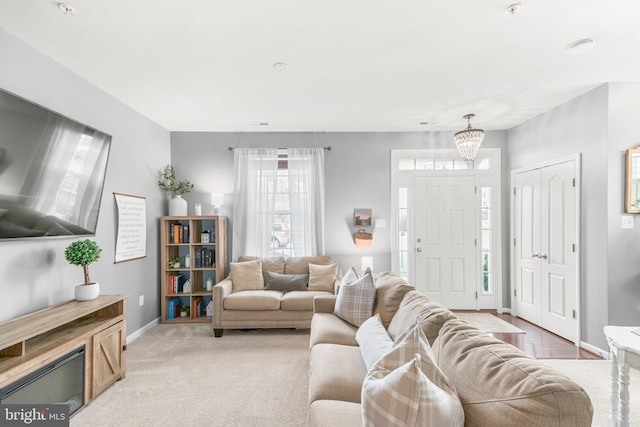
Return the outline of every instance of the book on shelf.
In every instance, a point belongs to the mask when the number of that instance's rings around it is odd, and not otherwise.
[[[192,311],[192,318],[196,318],[201,316],[202,302],[202,298],[200,297],[196,297],[198,298],[194,298],[192,306],[193,310]]]
[[[174,276],[175,275],[171,274],[168,276],[167,285],[167,292],[168,294],[172,294],[175,293],[174,284]]]
[[[176,298],[169,300],[167,304],[168,304],[167,317],[169,319],[173,319],[177,317],[179,317],[180,304],[180,300],[179,298]]]
[[[182,232],[183,230],[183,239],[182,239],[184,243],[189,243],[189,226],[190,225],[186,224],[181,227],[183,227]]]

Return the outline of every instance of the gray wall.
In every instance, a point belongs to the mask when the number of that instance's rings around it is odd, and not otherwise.
[[[453,148],[452,132],[312,133],[215,133],[171,132],[171,156],[180,178],[190,179],[196,186],[194,193],[185,196],[189,203],[189,212],[193,213],[195,202],[202,203],[204,215],[212,213],[209,198],[210,192],[224,192],[226,196],[225,204],[220,213],[232,218],[233,168],[233,154],[227,147],[288,147],[331,146],[333,150],[325,152],[326,195],[326,238],[325,253],[335,257],[344,272],[351,264],[359,268],[362,256],[373,256],[374,271],[391,270],[390,233],[390,185],[391,181],[390,158],[390,149]],[[372,208],[374,219],[387,219],[388,228],[374,230],[372,248],[356,249],[352,235],[356,229],[353,225],[353,208]],[[506,146],[506,131],[487,131],[482,147],[502,148]],[[503,235],[508,236],[508,222],[503,222]],[[506,197],[508,189],[504,180],[503,192]],[[508,265],[505,258],[503,263],[506,275]],[[507,215],[507,206],[503,206],[503,215]],[[506,155],[503,148],[503,157],[506,161]]]
[[[606,204],[608,211],[608,266],[606,282],[608,290],[608,325],[640,325],[640,215],[624,214],[625,170],[625,160],[626,150],[640,145],[640,135],[638,135],[638,115],[640,111],[640,83],[610,83],[609,88],[609,104],[608,183]],[[632,215],[634,219],[634,230],[621,229],[621,215]]]
[[[623,211],[624,179],[624,151],[640,143],[636,135],[637,112],[639,108],[640,85],[619,83],[603,85],[538,117],[508,131],[508,169],[510,170],[577,153],[582,153],[581,228],[581,299],[583,340],[602,349],[608,348],[601,329],[608,324],[640,325],[640,237],[638,229],[621,231],[620,222]],[[636,228],[640,225],[636,219]]]
[[[158,218],[166,212],[166,201],[156,184],[158,171],[170,161],[170,133],[8,33],[0,28],[0,87],[52,110],[112,135],[112,143],[95,239],[102,249],[101,259],[89,267],[92,279],[100,283],[102,294],[129,294],[127,332],[133,332],[159,317],[159,265]],[[58,303],[73,299],[75,285],[82,282],[82,269],[68,264],[64,258],[64,250],[74,239],[61,238],[0,242],[0,322]],[[147,258],[114,264],[117,212],[112,192],[146,196],[147,224]],[[138,295],[145,295],[145,306],[138,307]]]

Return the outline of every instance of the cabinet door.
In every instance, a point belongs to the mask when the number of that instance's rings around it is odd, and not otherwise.
[[[93,354],[92,387],[92,398],[94,398],[114,382],[122,377],[124,366],[123,346],[125,338],[124,333],[123,322],[119,322],[100,332],[94,335],[92,339]]]

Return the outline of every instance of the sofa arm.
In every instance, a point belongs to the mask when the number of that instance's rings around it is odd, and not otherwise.
[[[313,304],[313,313],[334,313],[335,304],[337,296],[335,295],[318,295],[314,297]]]
[[[233,287],[232,281],[228,277],[216,284],[213,288],[213,324],[214,328],[220,328],[222,318],[221,314],[223,310],[223,302],[225,297],[231,293],[232,293]]]

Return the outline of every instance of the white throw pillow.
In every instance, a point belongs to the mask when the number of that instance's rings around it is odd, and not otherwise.
[[[364,426],[382,426],[435,427],[446,426],[455,427],[464,425],[464,412],[455,388],[438,367],[434,360],[432,351],[422,329],[416,324],[401,334],[396,341],[393,348],[376,363],[367,374],[362,389],[361,404]]]
[[[363,276],[354,282],[349,283],[341,282],[336,300],[334,312],[337,316],[355,326],[360,327],[366,320],[372,316],[376,294],[375,282],[369,269]]]
[[[360,349],[363,360],[368,372],[379,359],[391,350],[393,346],[393,342],[383,325],[380,315],[376,314],[365,321],[359,328],[356,333],[355,337]]]

